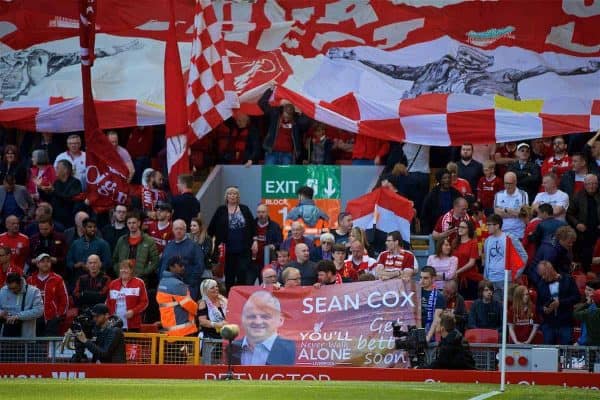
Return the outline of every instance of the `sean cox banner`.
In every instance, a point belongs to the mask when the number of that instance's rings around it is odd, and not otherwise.
[[[278,365],[388,367],[407,368],[411,367],[407,353],[402,350],[396,350],[392,324],[397,321],[405,330],[420,323],[420,302],[415,284],[397,280],[360,282],[326,286],[317,289],[312,287],[283,288],[278,291],[256,287],[240,286],[232,288],[229,297],[228,322],[240,324],[240,335],[232,344],[233,363],[241,365]]]

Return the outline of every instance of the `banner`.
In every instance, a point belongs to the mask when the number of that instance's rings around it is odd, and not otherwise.
[[[251,107],[272,82],[277,83],[276,99],[289,99],[308,116],[348,131],[380,138],[438,145],[502,142],[600,129],[600,30],[600,3],[580,0],[511,1],[475,2],[465,0],[381,1],[324,0],[313,4],[303,0],[275,1],[260,0],[255,2],[213,1],[215,12],[225,36],[224,46],[230,59],[235,88],[245,110],[257,109]],[[72,3],[47,0],[0,2],[0,124],[41,131],[60,132],[81,130],[81,89],[76,71],[79,61],[77,46],[78,13]],[[168,23],[167,2],[103,0],[97,20],[96,60],[94,86],[101,128],[164,123],[164,86],[162,76],[164,45]],[[194,30],[194,3],[186,0],[176,0],[177,33],[183,69],[188,71]]]
[[[361,282],[324,286],[318,289],[310,287],[285,288],[271,292],[257,287],[238,286],[231,289],[229,296],[228,322],[239,324],[241,331],[239,338],[233,343],[233,355],[234,363],[245,365],[292,365],[331,366],[390,367],[411,367],[406,351],[395,349],[395,340],[392,333],[392,322],[398,322],[405,330],[420,323],[420,299],[414,282],[406,283],[399,279],[384,281]],[[246,345],[252,346],[263,341],[270,351],[266,358],[248,356],[244,351]]]

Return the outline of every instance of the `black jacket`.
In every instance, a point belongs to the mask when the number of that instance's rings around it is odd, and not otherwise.
[[[185,221],[189,230],[191,219],[197,217],[200,212],[200,203],[196,197],[191,193],[184,193],[173,197],[171,202],[173,207],[173,215],[172,220],[174,221],[178,219],[181,219]]]
[[[274,245],[277,250],[283,241],[282,229],[279,224],[273,221],[269,217],[266,232],[266,245]],[[257,227],[258,221],[255,217],[255,226]]]
[[[120,328],[108,327],[107,328],[95,330],[96,338],[95,342],[88,340],[85,344],[85,348],[93,354],[93,362],[99,361],[102,363],[125,363],[125,342],[123,333]]]
[[[446,337],[442,338],[436,351],[436,358],[425,368],[432,369],[443,369],[466,370],[472,370],[476,369],[475,362],[468,343],[463,337],[461,333],[457,330],[452,330]]]
[[[595,227],[589,225],[590,219],[588,213],[588,202],[590,197],[585,190],[582,190],[570,198],[570,202],[566,217],[568,223],[574,227],[578,224],[584,224],[588,228],[584,234],[578,231],[577,232],[579,236],[596,235],[597,231]],[[597,192],[593,197],[596,202],[596,215],[597,221],[600,221],[600,192]]]
[[[226,243],[229,230],[228,210],[226,205],[221,205],[216,210],[211,220],[207,231],[210,236],[215,237],[215,251],[221,243]],[[240,204],[239,207],[245,221],[243,249],[248,249],[248,253],[252,245],[253,239],[256,234],[254,219],[250,210],[246,205]]]
[[[553,313],[545,314],[543,309],[548,304],[553,301],[550,291],[550,284],[536,274],[532,277],[530,274],[530,280],[534,283],[538,293],[536,304],[536,309],[537,315],[542,317],[543,323],[552,327],[569,327],[573,325],[573,307],[580,301],[581,296],[573,279],[570,275],[561,273],[559,280],[559,293],[558,297],[559,303],[558,309]]]
[[[296,345],[294,341],[282,338],[279,335],[275,340],[266,361],[266,365],[294,365],[296,360]],[[241,365],[242,357],[242,345],[243,341],[234,341],[231,346],[232,350],[232,364],[237,365]]]

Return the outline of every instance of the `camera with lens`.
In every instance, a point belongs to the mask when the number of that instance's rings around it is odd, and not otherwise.
[[[70,329],[65,335],[61,347],[61,351],[63,351],[65,347],[75,351],[71,359],[71,362],[79,363],[88,361],[88,358],[85,353],[85,346],[75,337],[81,332],[83,332],[87,339],[91,340],[93,337],[93,332],[95,324],[91,310],[86,310],[74,318],[71,324]]]
[[[412,366],[421,368],[426,365],[426,351],[428,346],[425,329],[414,326],[409,326],[407,331],[401,331],[401,325],[397,322],[393,322],[392,326],[393,328],[393,335],[395,338],[395,348],[398,350],[403,350],[407,352]]]
[[[76,335],[80,332],[84,332],[86,338],[91,339],[93,335],[93,329],[95,324],[91,311],[87,310],[82,313],[74,318],[70,327],[71,331]]]

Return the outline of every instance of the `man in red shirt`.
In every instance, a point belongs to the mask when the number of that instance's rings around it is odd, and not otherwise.
[[[10,260],[11,254],[11,248],[4,246],[0,246],[0,289],[4,286],[8,274],[12,273],[16,273],[23,276],[23,270],[11,264]]]
[[[466,199],[459,197],[454,200],[452,209],[440,217],[437,222],[433,232],[432,233],[432,238],[437,241],[447,237],[452,244],[457,234],[458,225],[462,221],[467,221],[471,219],[467,213],[468,205]]]
[[[496,163],[497,167],[497,175],[501,177],[507,172],[508,165],[514,163],[517,159],[517,142],[506,142],[503,146],[499,146],[496,151],[494,155],[494,159]]]
[[[410,269],[414,272],[418,269],[418,263],[413,253],[402,248],[403,241],[400,232],[394,231],[389,233],[386,239],[386,244],[387,250],[380,253],[376,263],[375,274],[378,278],[384,280],[394,278],[400,278],[403,270]]]
[[[172,208],[170,204],[160,200],[155,207],[157,218],[157,220],[145,223],[147,234],[154,239],[159,255],[161,255],[167,243],[174,238],[171,220]]]
[[[44,315],[38,321],[36,332],[37,336],[60,336],[59,328],[61,319],[65,317],[68,309],[68,297],[67,290],[62,277],[52,271],[51,255],[42,252],[36,259],[37,271],[27,279],[27,283],[36,287],[40,290],[44,305]]]
[[[360,241],[356,240],[351,243],[350,250],[351,253],[349,258],[345,261],[344,272],[341,276],[346,275],[353,281],[357,281],[359,276],[372,270],[375,266],[376,260],[365,254],[365,250],[363,245]]]
[[[289,257],[292,261],[296,259],[295,248],[297,244],[302,243],[306,244],[309,248],[309,252],[313,250],[313,244],[311,239],[304,235],[305,230],[303,224],[295,220],[291,225],[291,233],[288,238],[283,241],[280,248],[289,251]]]
[[[572,168],[572,163],[567,151],[567,145],[564,138],[560,136],[554,138],[553,143],[554,155],[545,159],[541,168],[541,175],[544,176],[550,173],[554,173],[557,177],[557,181],[560,182],[561,176]]]
[[[11,249],[11,262],[14,266],[24,270],[25,264],[28,258],[30,242],[27,236],[19,232],[19,221],[18,217],[11,215],[6,218],[5,225],[7,230],[8,231],[0,235],[0,246],[5,246]]]

